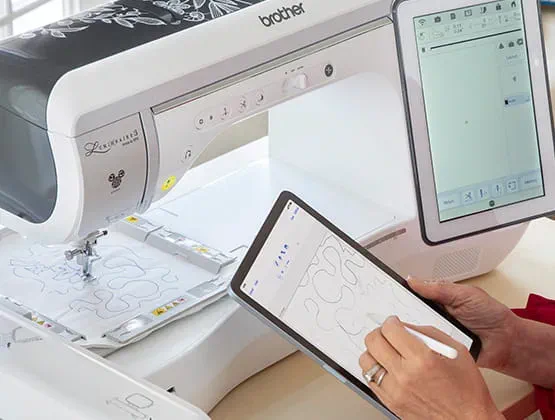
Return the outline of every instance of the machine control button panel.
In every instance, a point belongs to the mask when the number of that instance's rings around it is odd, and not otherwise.
[[[249,104],[247,99],[245,96],[241,96],[238,100],[236,106],[237,111],[241,114],[245,113],[249,108]]]
[[[275,82],[268,84],[261,88],[240,95],[234,98],[229,98],[223,103],[201,112],[195,119],[195,127],[200,131],[213,128],[226,123],[243,118],[262,109],[286,100],[301,94],[306,90],[319,87],[334,80],[336,72],[332,64],[326,62],[310,67],[300,67],[295,70],[287,71],[285,74],[281,73]]]
[[[230,109],[229,105],[222,105],[220,109],[219,115],[221,120],[224,121],[231,117],[231,107]]]
[[[256,104],[257,106],[261,106],[265,104],[267,99],[266,94],[267,93],[263,90],[260,90],[256,92],[255,97]]]
[[[212,127],[217,122],[216,115],[219,115],[218,114],[217,110],[209,110],[211,111],[204,112],[197,116],[195,120],[195,125],[198,130],[203,130]]]
[[[200,130],[204,129],[207,124],[207,123],[206,119],[204,115],[198,115],[195,121],[195,125],[198,130]]]

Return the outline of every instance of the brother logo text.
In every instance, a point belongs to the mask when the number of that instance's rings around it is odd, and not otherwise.
[[[281,23],[291,18],[304,14],[305,12],[302,2],[297,5],[290,7],[284,7],[271,14],[267,16],[258,16],[263,25],[267,27],[271,27],[272,25]]]

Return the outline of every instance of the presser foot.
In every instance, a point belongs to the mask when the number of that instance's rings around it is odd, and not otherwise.
[[[82,270],[81,275],[81,280],[82,278],[83,282],[90,283],[96,280],[96,278],[93,274],[89,272],[85,272],[85,270]],[[87,262],[90,264],[96,260],[92,261]]]
[[[81,241],[76,248],[65,252],[65,258],[69,261],[76,259],[77,264],[81,267],[81,277],[84,282],[93,282],[96,278],[92,273],[92,264],[101,258],[96,251],[95,247],[96,247],[98,239],[107,235],[108,231],[98,231],[91,234]]]

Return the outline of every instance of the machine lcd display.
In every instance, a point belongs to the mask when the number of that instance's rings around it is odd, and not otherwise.
[[[413,19],[421,78],[440,223],[543,196],[544,189],[532,89],[529,60],[521,0],[501,0],[438,13],[417,16]]]
[[[472,333],[447,314],[414,294],[399,276],[293,194],[284,191],[278,200],[231,283],[231,292],[238,300],[262,319],[299,344],[327,365],[332,367],[351,383],[369,395],[370,391],[365,383],[358,362],[360,356],[365,350],[364,340],[367,334],[382,324],[389,315],[397,315],[402,321],[415,325],[433,325],[464,345],[476,358],[480,347],[479,339]]]

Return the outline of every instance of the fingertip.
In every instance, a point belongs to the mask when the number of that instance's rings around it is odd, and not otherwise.
[[[414,285],[418,286],[421,285],[426,284],[426,281],[424,281],[414,276],[410,275],[406,278],[408,284],[412,286]]]
[[[363,371],[363,373],[369,370],[375,362],[374,361],[372,357],[368,352],[363,352],[359,358],[359,365]]]
[[[407,282],[412,286],[413,285],[419,286],[417,285],[424,285],[428,283],[413,276],[409,275],[407,278]]]
[[[364,337],[364,342],[367,349],[370,349],[373,341],[375,340],[376,335],[381,335],[381,333],[380,328],[376,328],[375,330],[366,335],[365,339]]]
[[[359,365],[364,371],[364,367],[363,365],[365,358],[365,354],[367,354],[367,352],[365,352],[361,354],[359,358]]]
[[[407,283],[410,289],[418,294],[426,293],[429,289],[429,287],[424,281],[418,280],[412,277],[411,279],[407,281]]]
[[[408,283],[411,289],[417,293],[422,295],[425,297],[429,297],[433,298],[442,290],[442,286],[446,284],[446,282],[441,280],[419,280],[412,278]]]

